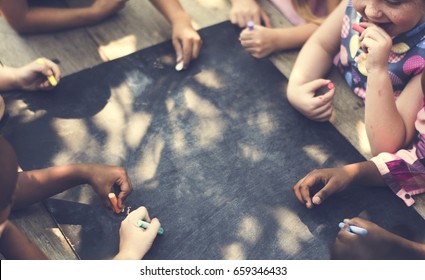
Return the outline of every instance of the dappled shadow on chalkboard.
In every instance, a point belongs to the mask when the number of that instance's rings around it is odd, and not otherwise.
[[[202,54],[187,71],[174,72],[172,45],[167,42],[122,58],[80,72],[64,78],[58,88],[47,94],[14,93],[6,97],[11,116],[8,138],[17,151],[20,163],[24,170],[77,162],[95,162],[120,165],[126,167],[135,189],[125,204],[134,208],[144,204],[152,217],[158,217],[165,230],[164,235],[158,237],[146,258],[153,259],[329,259],[329,248],[338,231],[338,224],[341,220],[366,213],[377,223],[390,227],[399,221],[392,218],[404,216],[408,225],[418,223],[421,231],[424,226],[417,214],[406,207],[387,189],[376,190],[366,189],[337,195],[315,209],[309,210],[297,202],[292,191],[293,185],[309,171],[316,168],[333,166],[364,160],[346,140],[328,123],[315,123],[306,119],[293,109],[283,98],[284,78],[268,60],[257,60],[246,54],[238,42],[234,27],[229,22],[201,30],[204,43]],[[88,185],[67,191],[46,201],[48,208],[82,259],[105,259],[114,255],[118,247],[118,227],[125,215],[115,215],[104,207]],[[387,216],[390,207],[392,215]]]

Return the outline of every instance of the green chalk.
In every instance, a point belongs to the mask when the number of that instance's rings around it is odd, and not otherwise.
[[[138,220],[137,225],[138,226],[142,228],[147,229],[150,224],[151,223],[142,220]],[[158,234],[161,235],[163,234],[164,230],[161,226],[158,230]]]

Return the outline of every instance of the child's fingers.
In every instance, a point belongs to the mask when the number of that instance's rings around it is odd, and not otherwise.
[[[144,221],[150,222],[151,220],[149,216],[149,214],[147,210],[144,206],[141,206],[136,209],[130,212],[128,216],[127,217],[132,223],[137,224],[137,221],[142,220],[146,220]]]
[[[242,41],[246,41],[252,39],[252,34],[254,33],[247,28],[245,28],[240,34],[239,39],[242,43]]]
[[[294,188],[293,188],[295,195],[299,202],[305,204],[307,208],[311,208],[313,206],[312,201],[310,195],[310,188],[315,184],[311,185],[311,181],[307,180],[309,175],[307,175],[307,176],[298,181]]]
[[[201,39],[200,41],[195,41],[193,42],[192,53],[192,59],[195,59],[199,57],[200,50],[201,50],[202,43]]]
[[[150,224],[146,230],[147,233],[154,237],[158,234],[158,231],[161,225],[158,219],[156,218],[152,218],[154,219],[150,220]]]
[[[124,207],[124,203],[127,198],[131,193],[133,189],[131,182],[128,178],[121,178],[121,185],[119,185],[119,191],[117,199],[118,208],[119,207],[122,209]]]
[[[188,39],[183,41],[183,55],[184,69],[185,69],[189,66],[192,56],[193,45],[193,41],[190,39]]]
[[[327,107],[325,111],[322,112],[315,115],[314,120],[320,122],[325,122],[329,120],[332,115],[333,111],[333,107],[332,105],[328,107]]]
[[[338,191],[338,185],[337,187],[334,183],[334,180],[330,179],[324,186],[324,187],[319,190],[313,197],[313,199],[312,199],[314,204],[320,204],[330,196],[336,192]]]
[[[270,19],[267,14],[263,11],[261,11],[261,18],[264,24],[264,26],[270,28],[271,26]]]
[[[179,39],[173,39],[172,42],[173,46],[175,50],[176,56],[176,64],[177,64],[183,60],[183,49]]]
[[[331,81],[326,79],[316,79],[312,81],[305,84],[304,86],[307,91],[312,92],[316,92],[319,88],[327,86]]]

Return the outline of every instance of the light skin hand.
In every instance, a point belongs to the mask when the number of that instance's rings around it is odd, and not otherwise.
[[[316,96],[315,95],[318,90],[323,87],[326,87],[330,81],[323,79],[317,79],[299,86],[291,88],[290,90],[297,93],[292,95],[297,97],[296,99],[290,100],[292,105],[299,111],[308,118],[315,121],[323,122],[328,121],[332,114],[333,108],[333,97],[335,93],[335,88],[332,88],[322,95]]]
[[[192,26],[190,20],[186,21],[176,22],[173,26],[173,31],[172,40],[173,44],[176,54],[176,62],[178,63],[183,60],[183,68],[186,69],[188,68],[191,61],[198,58],[202,44],[202,41],[200,36],[197,32]]]
[[[390,36],[381,28],[373,24],[369,23],[361,23],[361,26],[366,27],[366,28],[362,33],[360,37],[361,47],[367,51],[367,55],[366,68],[369,73],[382,70],[387,72],[388,64],[388,59],[392,45],[392,40]]]
[[[172,41],[176,56],[176,64],[183,62],[183,69],[188,68],[191,60],[196,59],[199,55],[200,50],[202,43],[200,36],[191,24],[191,18],[185,11],[178,0],[151,0],[151,3],[165,16],[172,26]]]
[[[260,7],[255,0],[232,0],[232,7],[230,13],[230,21],[234,24],[238,25],[240,28],[244,28],[247,26],[247,22],[251,20],[257,25],[262,25],[262,21],[266,27],[271,27],[270,20],[267,14]]]
[[[157,235],[158,229],[160,228],[160,224],[159,220],[155,218],[151,220],[149,216],[148,211],[143,206],[131,212],[121,224],[120,231],[120,238],[119,253],[115,257],[115,259],[132,260],[138,260],[142,259],[144,255],[148,252],[152,245]],[[151,223],[146,230],[137,226],[138,220],[143,220]]]
[[[244,29],[241,33],[239,38],[242,45],[248,53],[257,58],[263,58],[276,51],[277,50],[275,42],[276,35],[276,30],[258,25],[254,27],[254,30]]]
[[[18,88],[25,90],[31,91],[40,90],[48,90],[53,88],[47,79],[48,76],[53,75],[59,83],[61,77],[61,73],[58,65],[50,60],[45,58],[41,58],[44,62],[44,64],[41,64],[36,61],[34,61],[20,68],[16,68],[15,72]]]

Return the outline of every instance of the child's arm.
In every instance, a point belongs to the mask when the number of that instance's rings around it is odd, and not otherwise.
[[[293,187],[295,195],[299,202],[305,204],[307,208],[311,208],[315,205],[319,205],[326,199],[333,194],[354,186],[384,186],[386,185],[378,169],[374,163],[370,161],[365,161],[367,162],[356,163],[337,168],[320,169],[312,171],[303,178],[297,182],[295,186]],[[310,193],[310,189],[320,186],[320,190],[313,194]]]
[[[159,220],[155,218],[151,220],[146,208],[142,206],[132,212],[122,221],[120,229],[120,237],[119,252],[113,259],[126,260],[140,260],[150,249],[157,235],[158,229],[160,228],[160,224]],[[149,222],[150,224],[146,230],[137,226],[138,220],[143,220]]]
[[[351,225],[355,225],[366,229],[368,233],[362,236],[351,233],[343,229],[339,232],[332,250],[332,258],[335,259],[362,259],[360,260],[373,259],[379,260],[388,259],[425,259],[425,244],[418,243],[401,237],[386,230],[373,223],[360,218],[354,218],[345,222]]]
[[[0,7],[3,15],[8,22],[17,32],[24,33],[48,32],[83,26],[90,24],[96,23],[102,20],[123,8],[128,0],[95,0],[91,6],[79,8],[61,8],[39,7],[29,7],[26,0],[0,0]]]
[[[1,235],[0,240],[0,251],[3,256],[7,259],[16,260],[42,260],[47,259],[47,256],[31,241],[10,221],[6,220],[4,225],[4,229]]]
[[[307,117],[313,120],[324,121],[330,118],[332,111],[332,100],[335,89],[323,95],[315,96],[316,91],[320,88],[326,85],[329,81],[319,79],[326,75],[332,65],[332,61],[337,52],[340,45],[340,36],[342,24],[342,20],[346,10],[347,0],[343,0],[340,4],[326,19],[322,25],[314,32],[304,45],[298,56],[290,76],[287,91],[287,97],[289,102],[298,110]]]
[[[173,29],[172,40],[176,55],[176,64],[183,62],[183,68],[186,69],[189,65],[190,61],[198,57],[202,43],[201,38],[192,25],[190,16],[185,11],[178,0],[151,0],[152,4],[164,15],[171,24]]]
[[[76,186],[86,184],[91,185],[95,191],[103,200],[105,204],[111,206],[108,196],[109,192],[114,192],[114,187],[119,190],[118,199],[118,207],[123,209],[125,200],[132,190],[131,182],[127,174],[126,170],[120,167],[96,164],[74,164],[72,165],[57,166],[44,169],[21,172],[19,173],[13,208],[21,208],[42,200]]]
[[[231,0],[232,7],[230,13],[230,20],[233,24],[237,24],[239,27],[244,28],[247,26],[247,22],[251,20],[257,25],[261,25],[263,21],[265,27],[271,27],[270,20],[268,16],[261,8],[255,0]]]
[[[52,86],[47,79],[48,76],[53,75],[58,83],[60,79],[61,74],[58,65],[47,59],[43,58],[39,58],[39,59],[19,68],[6,67],[0,67],[0,91],[14,90],[19,89],[32,91],[35,90],[40,90],[51,89]],[[43,63],[36,62],[41,59]]]
[[[361,46],[367,50],[366,61],[366,68],[368,75],[366,94],[367,98],[365,104],[365,126],[371,148],[372,155],[376,155],[382,152],[386,152],[393,153],[409,144],[414,136],[416,116],[422,105],[423,94],[421,88],[420,74],[411,79],[401,93],[397,101],[395,101],[391,79],[388,73],[388,59],[392,45],[392,38],[382,29],[370,23],[362,23],[363,27],[367,27],[360,36]]]
[[[256,25],[253,30],[245,29],[240,33],[240,40],[242,45],[248,53],[257,58],[263,58],[274,52],[301,47],[319,26],[313,23],[307,23],[302,25],[292,27],[272,29]]]

